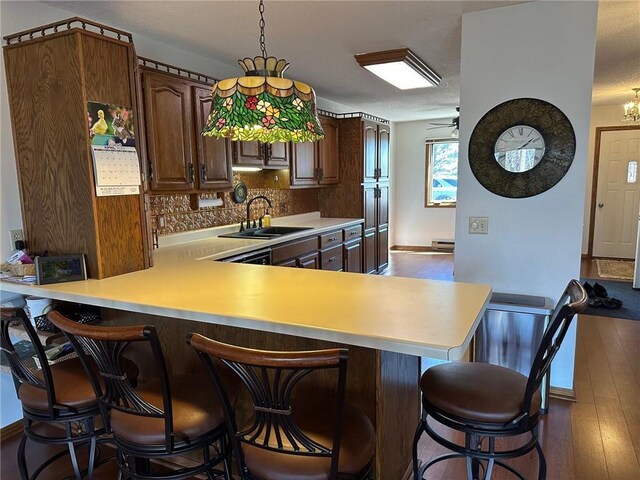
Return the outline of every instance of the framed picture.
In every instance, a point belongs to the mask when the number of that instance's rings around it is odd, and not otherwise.
[[[73,254],[75,255],[35,257],[36,277],[36,281],[38,285],[68,282],[87,279],[86,266],[84,254]]]

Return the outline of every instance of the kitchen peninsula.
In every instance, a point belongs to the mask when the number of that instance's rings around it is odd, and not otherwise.
[[[377,429],[377,479],[400,479],[409,465],[412,433],[419,415],[418,379],[420,363],[419,356],[455,360],[464,355],[490,296],[490,286],[258,265],[245,265],[213,261],[274,244],[280,240],[251,240],[209,237],[156,249],[153,268],[99,280],[89,280],[57,285],[31,286],[2,282],[2,290],[100,306],[107,324],[154,324],[159,329],[171,371],[178,372],[197,368],[197,360],[183,342],[184,335],[193,331],[225,341],[256,348],[281,349],[313,349],[339,344],[349,346],[349,359],[347,398],[365,411]],[[312,227],[318,233],[355,224],[356,219],[329,219],[306,215],[279,221],[280,225]],[[288,241],[309,231],[286,236]]]

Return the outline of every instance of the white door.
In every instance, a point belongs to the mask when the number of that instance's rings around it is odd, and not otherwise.
[[[637,219],[640,202],[640,128],[635,130],[605,131],[601,133],[595,218],[593,249],[593,256],[600,257],[635,258],[635,253],[638,223]]]

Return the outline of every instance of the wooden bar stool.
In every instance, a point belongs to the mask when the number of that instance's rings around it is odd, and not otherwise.
[[[507,368],[485,363],[448,363],[429,368],[423,375],[420,382],[422,394],[423,413],[414,438],[413,449],[413,471],[415,480],[423,479],[426,471],[435,463],[454,458],[466,458],[467,480],[490,480],[494,466],[500,466],[522,480],[526,479],[519,471],[500,460],[518,457],[526,454],[535,448],[539,458],[538,480],[546,479],[546,464],[543,452],[538,441],[538,427],[541,401],[540,386],[564,338],[574,316],[586,308],[588,300],[587,294],[578,281],[571,279],[555,308],[532,365],[529,377]],[[455,452],[438,457],[419,467],[417,455],[417,444],[424,431],[439,444]],[[465,435],[465,444],[461,445],[447,439],[436,432],[429,422],[429,417],[442,424]],[[496,439],[530,433],[530,437],[524,444],[509,450],[496,449]]]
[[[372,478],[375,447],[374,429],[369,419],[363,413],[344,401],[348,350],[338,349],[297,352],[278,352],[249,349],[221,343],[196,334],[190,334],[186,341],[193,346],[210,373],[215,384],[222,397],[228,429],[232,434],[233,450],[242,480],[325,480],[346,479],[359,480]],[[251,398],[252,405],[251,418],[247,421],[241,419],[243,412],[232,408],[223,378],[225,366],[230,368],[242,381]],[[337,378],[335,391],[329,398],[318,393],[314,396],[296,395],[296,388],[306,375],[330,375],[331,369]]]
[[[1,315],[0,345],[10,365],[23,411],[23,435],[17,452],[19,472],[22,479],[34,479],[52,463],[65,455],[69,455],[72,465],[75,478],[79,480],[85,476],[91,480],[97,460],[97,438],[106,432],[103,427],[96,425],[96,420],[101,414],[93,388],[79,359],[73,358],[50,366],[36,332],[23,310],[2,308]],[[9,327],[12,322],[20,322],[28,335],[42,368],[34,369],[20,358],[10,337]],[[39,443],[51,445],[66,445],[67,449],[60,452],[45,460],[29,475],[26,460],[26,444],[28,439]],[[78,461],[76,449],[82,446],[89,446],[88,466],[82,470]],[[37,424],[58,425],[60,435],[49,434],[49,429],[39,429]]]
[[[224,419],[224,412],[217,393],[205,375],[168,375],[160,343],[155,328],[151,326],[101,327],[78,324],[66,318],[58,312],[50,312],[48,319],[64,332],[78,352],[83,352],[80,358],[90,378],[104,416],[108,419],[107,427],[117,448],[116,456],[121,477],[135,479],[186,479],[202,473],[212,478],[218,474],[230,480],[228,460],[230,455],[229,441]],[[133,343],[149,347],[153,356],[155,380],[134,389],[127,380],[127,373],[122,369],[123,353]],[[195,466],[181,468],[168,473],[158,472],[150,460],[165,459],[198,452],[203,456]],[[89,355],[98,366],[97,371],[90,368]],[[222,470],[216,469],[222,463]]]

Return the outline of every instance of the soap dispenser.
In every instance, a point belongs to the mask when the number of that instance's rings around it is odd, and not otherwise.
[[[271,226],[271,216],[269,213],[269,209],[267,209],[267,211],[263,218],[263,227],[266,228]]]

